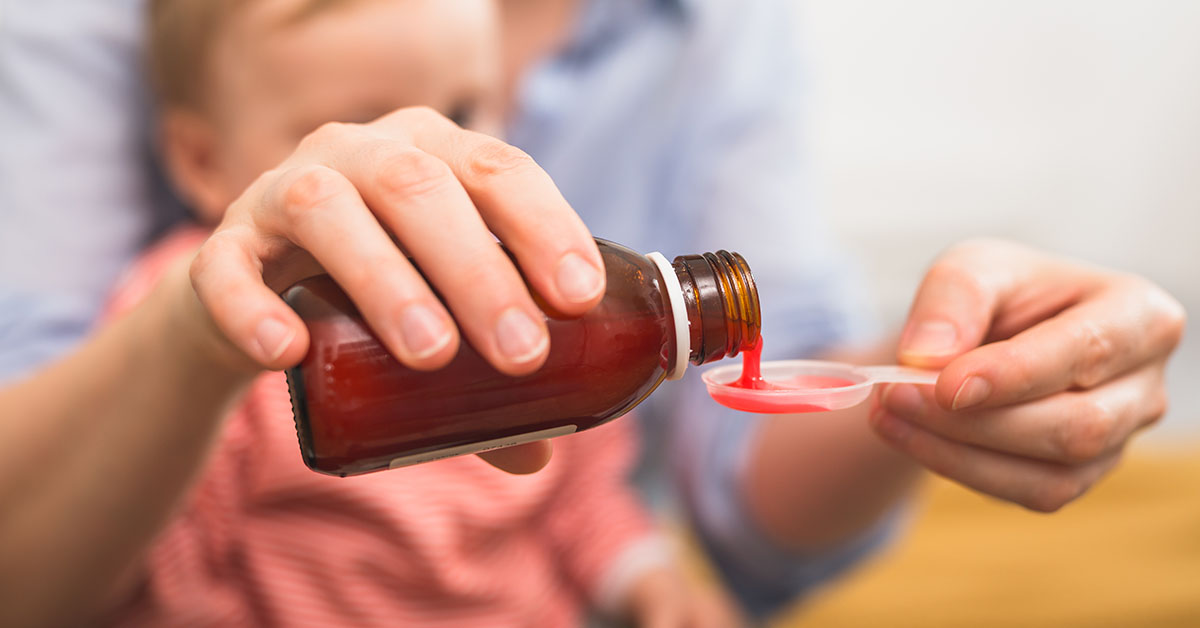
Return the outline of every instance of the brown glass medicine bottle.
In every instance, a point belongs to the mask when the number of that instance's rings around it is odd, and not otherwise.
[[[434,372],[414,371],[396,361],[367,326],[348,298],[327,275],[306,279],[285,292],[284,298],[309,326],[310,352],[287,375],[303,459],[312,470],[344,477],[557,436],[594,427],[629,412],[666,379],[678,379],[689,362],[698,365],[735,355],[757,343],[761,323],[757,291],[746,262],[740,255],[724,251],[677,257],[672,264],[655,252],[646,257],[622,246],[597,239],[607,273],[607,293],[597,307],[578,319],[546,317],[550,336],[549,358],[537,372],[515,378],[494,370],[465,340],[449,366]]]

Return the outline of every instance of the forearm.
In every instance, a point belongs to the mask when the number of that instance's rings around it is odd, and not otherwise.
[[[227,404],[250,377],[219,367],[202,352],[183,310],[195,306],[185,272],[173,272],[141,305],[99,332],[71,356],[0,392],[4,418],[0,423],[0,587],[0,624],[23,625],[74,623],[82,618],[64,613],[92,613],[113,590],[113,582],[130,567],[166,519],[203,460]]]
[[[865,405],[819,416],[783,415],[770,418],[759,433],[742,480],[750,514],[772,540],[779,546],[800,551],[821,551],[858,537],[875,524],[911,491],[921,472],[915,463],[881,443],[868,428]]]
[[[894,508],[913,488],[921,474],[919,465],[882,442],[870,428],[866,418],[872,403],[865,403],[846,410],[818,414],[773,416],[766,420],[753,443],[742,481],[750,514],[775,543],[799,551],[821,551],[860,536]],[[870,351],[829,356],[833,359],[855,363],[886,363],[892,360],[894,343],[885,343]]]

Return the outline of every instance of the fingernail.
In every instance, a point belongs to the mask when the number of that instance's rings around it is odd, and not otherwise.
[[[602,273],[594,266],[575,253],[568,253],[559,261],[556,278],[558,289],[563,298],[574,303],[583,303],[591,300],[603,290],[604,285]]]
[[[267,362],[271,362],[279,358],[291,343],[295,336],[295,331],[277,319],[271,318],[265,318],[258,324],[255,337],[261,351]]]
[[[435,313],[432,309],[424,305],[417,304],[408,306],[401,315],[400,324],[403,341],[413,358],[421,359],[431,356],[443,348],[452,340],[453,334],[442,318]]]
[[[910,384],[891,384],[884,392],[881,402],[888,412],[895,415],[905,417],[914,417],[920,414],[924,405],[924,399],[916,387]]]
[[[951,405],[952,410],[959,410],[971,407],[979,404],[985,401],[992,392],[992,385],[985,379],[978,376],[972,376],[967,378],[959,388],[955,395]]]
[[[913,329],[902,344],[902,353],[909,355],[923,357],[940,357],[951,353],[956,349],[958,337],[957,328],[952,324],[945,321],[936,320],[922,322]]]
[[[520,309],[513,307],[504,312],[498,320],[496,326],[497,343],[501,353],[515,363],[521,363],[529,361],[538,356],[545,348],[548,343],[548,337],[544,331],[530,316]]]

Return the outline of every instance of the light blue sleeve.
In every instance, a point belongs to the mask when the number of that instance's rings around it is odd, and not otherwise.
[[[21,374],[69,349],[86,334],[115,278],[153,228],[156,218],[150,213],[163,192],[151,173],[140,62],[141,0],[33,1],[0,0],[0,381]]]
[[[761,621],[768,618],[854,566],[880,548],[895,534],[901,519],[899,511],[892,513],[864,532],[838,546],[816,553],[797,553],[781,548],[768,539],[750,516],[741,496],[740,472],[745,466],[745,458],[758,424],[752,419],[729,411],[714,419],[705,420],[693,415],[688,437],[693,443],[690,453],[696,456],[680,475],[684,479],[683,496],[698,538],[723,579],[748,613]]]
[[[829,349],[876,339],[878,331],[855,264],[839,248],[814,204],[807,180],[799,55],[794,44],[796,29],[786,2],[762,0],[754,3],[712,3],[697,27],[701,43],[694,44],[696,83],[714,86],[678,122],[677,159],[665,168],[668,173],[663,229],[672,224],[689,239],[689,251],[734,250],[745,254],[758,285],[763,312],[764,351],[766,359],[811,357]],[[694,372],[654,402],[659,409],[669,404],[669,439],[672,463],[695,528],[722,574],[748,610],[758,617],[767,616],[863,558],[887,539],[895,515],[843,545],[819,554],[795,554],[773,544],[752,520],[742,499],[740,477],[761,424],[759,417],[720,408],[706,395]]]

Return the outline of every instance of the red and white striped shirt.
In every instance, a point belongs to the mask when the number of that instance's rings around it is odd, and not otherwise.
[[[160,533],[145,557],[143,587],[113,615],[118,626],[569,626],[579,623],[585,606],[613,593],[615,571],[629,573],[630,555],[654,536],[651,522],[625,478],[634,453],[634,437],[628,419],[556,440],[554,458],[542,472],[526,476],[507,475],[468,455],[395,470],[342,479],[308,471],[300,458],[285,380],[279,372],[259,377],[225,424],[216,447],[176,515]],[[195,250],[205,233],[192,229],[174,234],[148,252],[127,275],[113,300],[112,312],[128,310],[147,293],[170,263]]]

